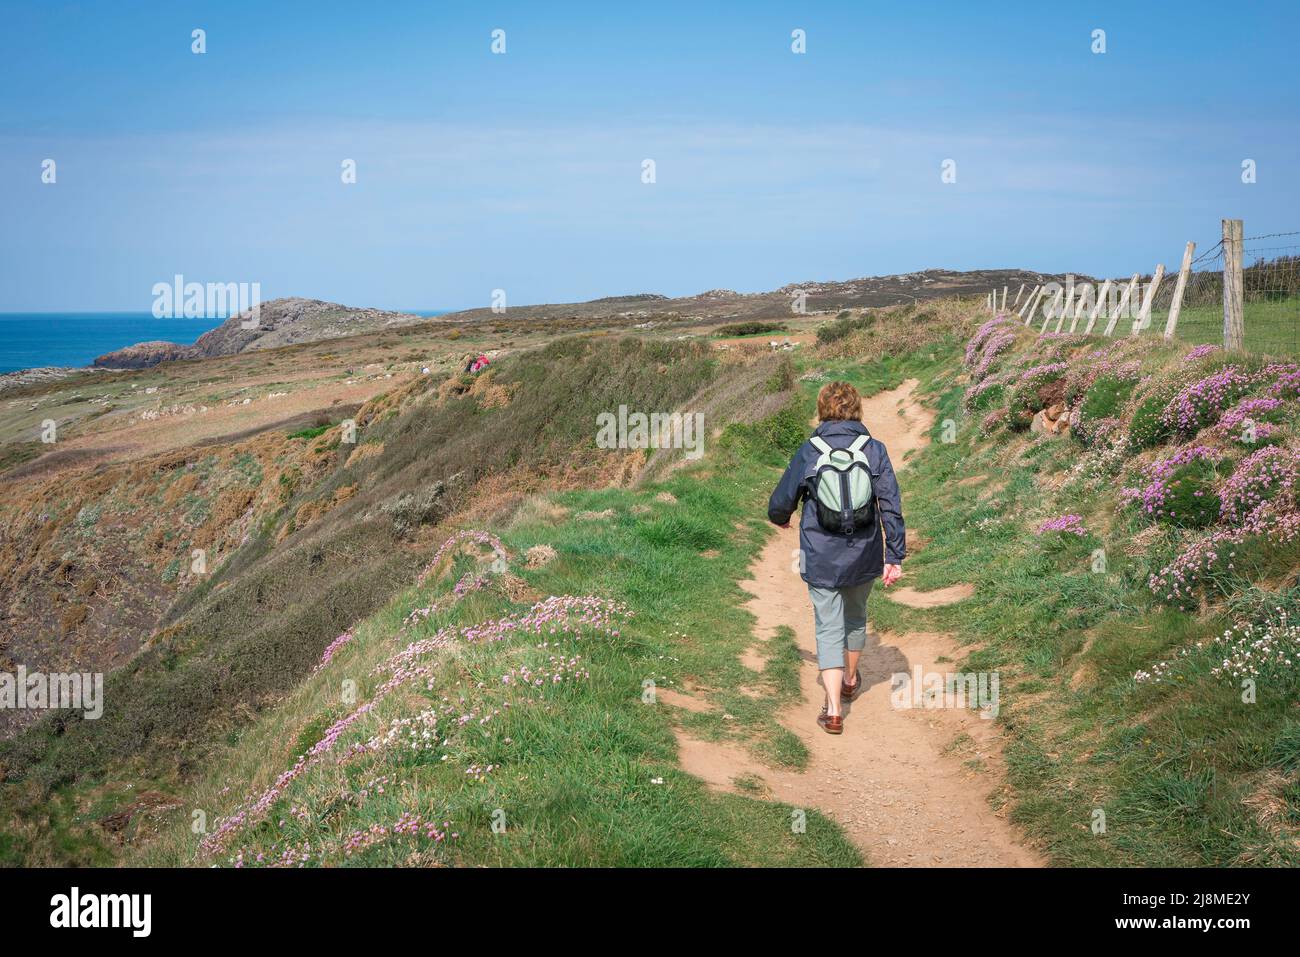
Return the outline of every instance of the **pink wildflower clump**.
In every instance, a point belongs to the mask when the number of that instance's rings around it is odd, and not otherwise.
[[[1005,425],[1009,417],[1009,411],[1005,408],[998,408],[993,410],[983,417],[979,427],[982,434],[986,435],[990,435],[999,428]]]
[[[1083,404],[1079,403],[1071,408],[1068,421],[1072,435],[1076,435],[1084,445],[1094,449],[1105,448],[1114,438],[1124,438],[1121,431],[1122,421],[1118,417],[1110,416],[1094,419],[1083,416]]]
[[[1036,384],[1058,378],[1067,371],[1069,367],[1065,361],[1048,363],[1032,367],[1022,372],[1019,377],[1019,383],[1023,385],[1030,384]]]
[[[1277,369],[1277,378],[1269,388],[1269,395],[1276,399],[1300,399],[1300,368],[1293,363],[1289,363],[1284,367],[1270,367],[1263,372],[1267,373],[1273,369]]]
[[[1212,430],[1214,437],[1224,441],[1233,441],[1250,445],[1266,441],[1278,433],[1278,426],[1270,420],[1285,406],[1282,400],[1270,397],[1245,398],[1226,412]]]
[[[458,599],[474,591],[481,590],[491,583],[491,575],[468,572],[458,580],[453,589],[453,596]]]
[[[586,632],[602,632],[612,637],[619,636],[619,622],[632,615],[626,606],[618,602],[594,596],[552,596],[534,604],[525,614],[508,616],[467,626],[450,626],[429,637],[412,643],[376,668],[375,673],[392,672],[411,665],[430,651],[448,646],[457,641],[472,643],[501,641],[518,635],[567,634],[577,637]]]
[[[1083,366],[1076,364],[1067,378],[1066,395],[1071,402],[1083,396],[1096,380],[1104,375],[1109,375],[1120,381],[1139,381],[1141,364],[1137,359],[1124,360],[1112,355],[1112,350],[1096,350],[1085,357]]]
[[[982,324],[968,342],[965,349],[964,364],[969,367],[975,364],[986,342],[995,332],[1004,327],[1013,325],[1006,315],[999,315]]]
[[[1240,525],[1261,504],[1280,495],[1290,498],[1294,493],[1297,476],[1300,472],[1300,459],[1294,450],[1269,445],[1250,455],[1239,464],[1220,489],[1221,515],[1225,521]]]
[[[1293,542],[1300,534],[1300,513],[1282,508],[1276,500],[1262,503],[1246,516],[1239,527],[1217,529],[1192,540],[1174,560],[1149,577],[1148,585],[1153,594],[1185,610],[1192,609],[1197,589],[1218,569],[1234,570],[1238,547],[1251,540],[1263,541],[1273,545],[1284,545]]]
[[[1267,386],[1267,396],[1285,401],[1289,401],[1300,398],[1300,365],[1292,362],[1270,364],[1254,375],[1256,381]]]
[[[499,539],[487,532],[470,529],[458,530],[443,543],[417,579],[417,584],[422,584],[439,571],[442,562],[464,543],[472,543],[487,547],[492,550],[497,561],[503,566],[508,559],[506,551]]]
[[[1187,436],[1193,435],[1203,427],[1213,423],[1253,386],[1252,378],[1235,366],[1227,366],[1211,375],[1186,385],[1175,394],[1161,415],[1161,422],[1172,431]]]
[[[992,388],[1003,386],[1002,375],[997,375],[975,382],[966,389],[963,398],[963,406],[968,412],[978,407],[982,396]]]
[[[367,828],[353,831],[343,839],[340,849],[344,856],[351,856],[388,841],[392,836],[422,836],[428,840],[440,843],[450,838],[455,839],[458,835],[449,831],[450,823],[444,822],[440,825],[426,821],[417,815],[406,811],[391,825],[374,824]]]
[[[392,746],[416,752],[436,747],[441,738],[438,732],[439,713],[433,707],[410,718],[397,718],[368,739],[339,748],[340,738],[355,724],[367,716],[395,689],[419,680],[431,687],[435,673],[433,666],[420,660],[427,654],[462,642],[498,641],[513,637],[537,637],[565,636],[576,638],[595,633],[618,638],[621,625],[632,613],[621,603],[596,596],[552,596],[533,605],[527,612],[471,625],[444,628],[430,637],[411,643],[378,666],[372,674],[387,676],[367,701],[333,723],[321,737],[267,788],[246,798],[231,814],[221,820],[200,843],[201,853],[213,854],[223,850],[238,830],[261,819],[297,778],[331,754],[338,753],[340,762]],[[575,658],[546,671],[546,675],[575,678],[586,673]],[[453,719],[459,727],[471,722],[485,724],[499,711],[483,714],[470,710]],[[354,850],[368,845],[366,835],[358,833]]]
[[[444,561],[466,542],[488,547],[492,550],[493,560],[486,571],[465,573],[454,585],[451,595],[437,600],[426,606],[416,608],[407,614],[403,623],[408,626],[425,621],[448,603],[456,603],[470,593],[486,588],[491,583],[493,574],[498,574],[505,569],[508,556],[501,542],[489,533],[476,530],[462,530],[455,533],[444,542],[418,577],[417,584],[423,584],[436,574],[441,572]]]
[[[1088,533],[1082,522],[1081,516],[1074,514],[1066,514],[1044,522],[1036,529],[1039,536],[1050,533],[1057,533],[1072,534],[1084,538]]]
[[[582,662],[581,656],[551,655],[545,665],[538,666],[520,665],[502,675],[501,682],[506,685],[517,685],[536,688],[541,688],[590,678],[590,673]]]
[[[1198,360],[1217,351],[1219,347],[1214,344],[1204,344],[1195,347],[1188,352],[1181,360],[1185,363],[1190,363]]]
[[[1168,457],[1156,461],[1144,467],[1141,473],[1146,482],[1145,486],[1120,488],[1121,503],[1137,505],[1149,518],[1177,517],[1166,511],[1168,501],[1173,493],[1172,480],[1179,467],[1194,461],[1216,461],[1218,455],[1214,449],[1200,445],[1185,448]]]
[[[326,647],[318,664],[314,672],[318,672],[327,666],[339,650],[354,639],[354,635],[351,629],[343,632]]]
[[[987,376],[995,361],[1015,343],[1017,337],[1015,332],[1009,329],[997,332],[987,340],[971,373],[972,381],[979,382]]]

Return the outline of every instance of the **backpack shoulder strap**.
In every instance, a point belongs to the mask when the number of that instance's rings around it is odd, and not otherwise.
[[[812,435],[809,440],[812,445],[822,454],[827,454],[832,451],[832,447],[819,436]]]
[[[849,451],[853,453],[860,452],[871,439],[870,434],[865,434],[857,437],[849,447]]]

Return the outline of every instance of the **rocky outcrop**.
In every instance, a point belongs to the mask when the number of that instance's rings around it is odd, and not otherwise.
[[[0,374],[0,393],[13,389],[60,380],[87,371],[81,368],[71,367],[39,367]]]
[[[345,337],[429,320],[412,314],[345,306],[335,303],[299,298],[284,298],[262,304],[256,327],[243,328],[252,321],[246,314],[234,317],[198,339],[194,346],[199,357],[227,355],[254,350]]]
[[[153,366],[161,362],[194,357],[193,347],[159,340],[135,344],[97,357],[93,362],[93,367],[111,369],[141,369]]]
[[[141,343],[100,356],[94,360],[94,366],[103,368],[136,369],[149,367],[165,361],[232,355],[248,351],[350,336],[429,320],[412,314],[353,307],[317,300],[298,298],[284,298],[262,303],[255,324],[250,313],[233,316],[189,346],[161,341]]]

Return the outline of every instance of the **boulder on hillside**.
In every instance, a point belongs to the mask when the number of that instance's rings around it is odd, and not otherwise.
[[[193,347],[165,341],[149,341],[129,346],[100,356],[94,359],[92,365],[97,368],[116,369],[141,369],[153,366],[161,362],[195,357]]]

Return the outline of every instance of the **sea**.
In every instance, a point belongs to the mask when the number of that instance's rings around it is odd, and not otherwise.
[[[0,313],[0,374],[26,369],[50,366],[71,367],[87,366],[100,355],[144,341],[161,340],[188,345],[223,322],[224,318],[156,318],[149,312],[44,312],[40,313]],[[440,315],[444,310],[408,310],[414,314],[429,317]]]

